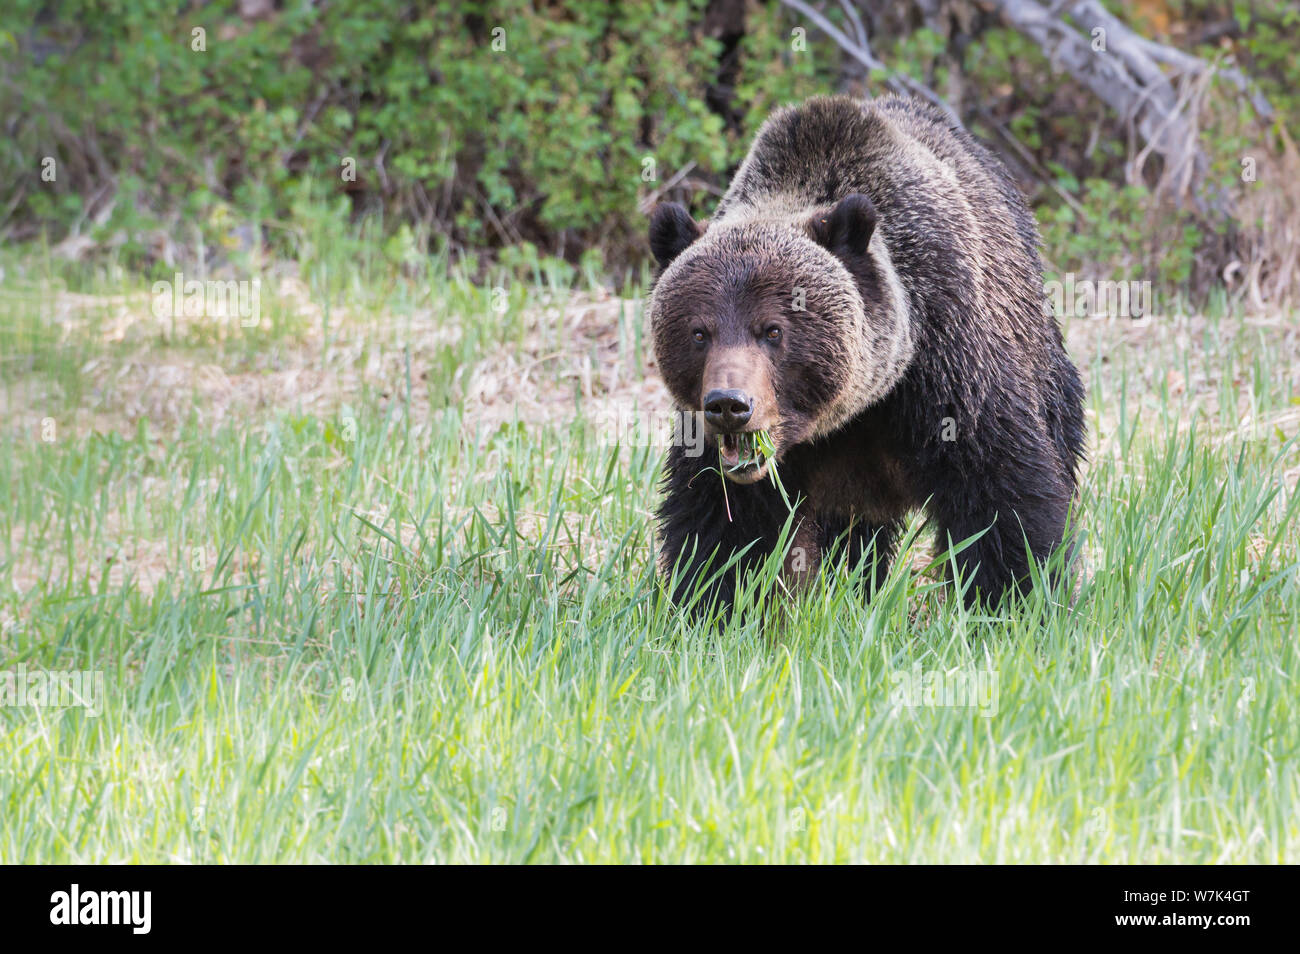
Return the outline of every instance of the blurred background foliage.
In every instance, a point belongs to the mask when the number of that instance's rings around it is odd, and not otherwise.
[[[1203,297],[1242,264],[1237,229],[1267,231],[1266,211],[1242,196],[1241,158],[1258,150],[1284,155],[1300,120],[1300,4],[1286,0],[1144,0],[1106,5],[1144,35],[1215,62],[1233,62],[1257,82],[1276,112],[1262,124],[1234,89],[1199,117],[1215,180],[1234,193],[1237,222],[1209,222],[1196,211],[1164,202],[1126,171],[1136,146],[1126,124],[981,2],[813,4],[833,23],[849,31],[848,8],[857,9],[886,70],[867,71],[788,5],[772,0],[385,2],[378,0],[237,0],[180,4],[166,0],[9,0],[0,16],[0,150],[7,173],[0,182],[0,232],[9,243],[44,242],[66,257],[112,256],[150,275],[182,265],[215,270],[232,261],[300,257],[309,244],[363,234],[399,263],[435,256],[475,274],[491,266],[535,270],[539,262],[617,277],[638,274],[645,259],[645,211],[660,198],[684,200],[699,217],[710,213],[761,120],[776,106],[819,92],[883,93],[889,71],[903,72],[939,92],[978,137],[1006,158],[1037,209],[1050,268],[1101,278],[1147,278],[1166,291]],[[1295,181],[1258,186],[1294,192]],[[54,182],[41,176],[53,157]]]

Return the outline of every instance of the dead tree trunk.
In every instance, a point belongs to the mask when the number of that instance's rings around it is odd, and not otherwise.
[[[1052,4],[1031,0],[975,0],[982,9],[998,15],[1005,24],[1030,38],[1044,53],[1054,68],[1067,73],[1113,110],[1130,130],[1132,141],[1128,171],[1130,181],[1140,181],[1148,158],[1154,153],[1162,163],[1156,191],[1192,208],[1210,220],[1230,218],[1229,199],[1207,185],[1208,159],[1200,143],[1198,109],[1215,74],[1238,87],[1261,119],[1272,115],[1272,108],[1244,75],[1140,36],[1095,0],[1057,0]],[[932,90],[901,72],[890,70],[869,50],[859,16],[849,15],[854,37],[835,26],[826,15],[805,0],[780,1],[829,36],[845,53],[868,68],[886,71],[890,88],[928,99],[960,124],[956,111]],[[938,0],[915,0],[928,22],[938,17]],[[856,14],[852,0],[840,0],[841,7]]]

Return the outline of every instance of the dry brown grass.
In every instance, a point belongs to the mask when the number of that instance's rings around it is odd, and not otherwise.
[[[374,396],[393,401],[404,391],[408,350],[412,369],[411,411],[414,429],[429,425],[428,366],[437,350],[458,340],[462,329],[434,308],[402,316],[332,310],[328,322],[297,279],[285,277],[278,293],[292,308],[302,332],[258,352],[193,346],[182,318],[163,330],[150,312],[148,297],[56,294],[51,308],[63,336],[98,333],[105,349],[82,366],[83,399],[60,419],[61,435],[133,431],[140,420],[148,420],[155,442],[165,443],[193,416],[202,430],[212,431],[230,422],[255,430],[284,411],[335,418],[341,408]],[[671,403],[650,359],[640,363],[620,351],[620,313],[636,305],[607,295],[575,295],[566,301],[543,304],[526,313],[523,338],[485,351],[478,360],[455,371],[451,392],[470,433],[486,437],[517,418],[529,428],[567,427],[576,412],[604,425],[611,404],[666,418]],[[1286,369],[1289,392],[1300,395],[1300,328],[1284,318],[1210,321],[1202,317],[1157,316],[1138,320],[1072,320],[1066,328],[1068,346],[1090,386],[1097,379],[1107,391],[1119,367],[1126,367],[1131,406],[1154,408],[1166,399],[1178,405],[1184,428],[1196,417],[1212,426],[1225,418],[1225,394],[1235,403],[1226,412],[1234,426],[1214,428],[1214,441],[1254,439],[1278,429],[1292,435],[1300,424],[1300,405],[1255,417],[1247,376],[1225,383],[1216,374],[1225,362],[1202,359],[1201,352],[1232,347],[1234,336],[1249,336],[1250,347],[1269,348],[1275,367]],[[70,570],[120,588],[129,574],[146,593],[183,569],[175,566],[176,542],[156,539],[111,509],[69,568],[66,553],[41,554],[25,547],[21,526],[10,541],[10,552],[21,555],[12,572],[20,591]],[[50,383],[33,375],[0,391],[7,419],[33,427],[55,400]],[[1106,403],[1099,417],[1090,409],[1089,466],[1133,467],[1119,452],[1116,408]],[[555,546],[563,547],[580,538],[599,549],[593,514],[567,512]],[[166,480],[141,489],[150,506],[170,507]],[[546,513],[518,514],[522,532],[540,534]],[[401,536],[414,552],[417,535],[408,525]],[[389,518],[387,511],[362,514],[380,525]],[[1286,472],[1292,488],[1300,474],[1300,466]],[[488,468],[504,463],[488,454]],[[488,507],[483,514],[489,521],[499,516]],[[466,474],[462,481],[492,477]]]

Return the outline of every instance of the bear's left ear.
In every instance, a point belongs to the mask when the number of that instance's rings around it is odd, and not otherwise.
[[[665,268],[683,251],[703,234],[704,228],[693,219],[687,210],[680,204],[670,202],[658,205],[652,213],[649,230],[649,241],[651,249],[660,267]]]
[[[876,211],[872,202],[866,195],[855,193],[842,198],[828,214],[814,216],[810,224],[813,238],[837,256],[865,254],[877,220]]]

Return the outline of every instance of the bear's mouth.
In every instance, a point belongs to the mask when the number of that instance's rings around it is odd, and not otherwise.
[[[761,479],[768,467],[770,452],[774,449],[767,432],[746,431],[718,434],[718,443],[721,469],[726,477],[739,484],[749,484]]]

